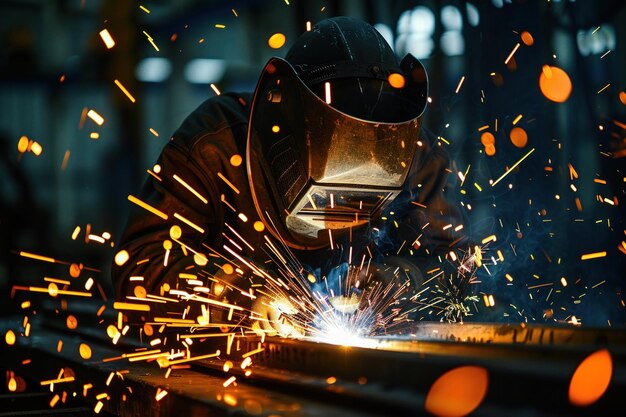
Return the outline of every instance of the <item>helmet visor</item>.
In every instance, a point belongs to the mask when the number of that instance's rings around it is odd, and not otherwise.
[[[385,117],[385,121],[365,120],[343,112],[333,107],[333,80],[328,81],[326,96],[320,97],[301,81],[293,67],[284,59],[272,58],[265,67],[256,90],[252,108],[248,136],[247,164],[252,195],[258,214],[272,233],[279,234],[293,247],[318,245],[320,229],[340,229],[362,224],[377,216],[392,199],[401,191],[411,167],[417,147],[422,113],[426,102],[427,86],[424,69],[416,58],[404,59],[401,65],[406,83],[402,89],[381,91],[380,101],[389,107],[394,118]],[[295,231],[296,236],[284,236]]]

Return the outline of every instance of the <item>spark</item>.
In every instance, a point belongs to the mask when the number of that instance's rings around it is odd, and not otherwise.
[[[595,288],[605,283],[607,281],[605,280],[602,281],[592,286],[592,288]]]
[[[535,151],[535,148],[533,148],[519,160],[510,168],[496,180],[491,184],[493,188],[498,182],[499,182],[507,175],[511,172],[522,162]]]
[[[87,117],[88,117],[93,121],[100,126],[103,125],[104,121],[104,118],[94,110],[92,109],[90,109],[87,113]]]
[[[157,402],[164,398],[168,393],[169,392],[158,387],[157,392],[155,398]]]
[[[188,324],[196,324],[195,320],[184,319],[180,319],[165,317],[155,317],[154,316],[153,321],[157,323],[167,323]]]
[[[549,286],[551,286],[554,284],[550,283],[546,283],[544,284],[539,284],[532,286],[528,286],[527,288],[528,290],[533,289]]]
[[[170,352],[160,352],[159,350],[159,353],[154,353],[141,355],[133,356],[127,358],[129,362],[136,362],[145,361],[163,358],[166,358],[170,356]]]
[[[44,281],[49,282],[53,282],[57,284],[66,285],[70,285],[70,281],[68,280],[57,279],[48,277],[44,277]]]
[[[331,95],[331,86],[330,82],[326,82],[324,83],[325,91],[325,101],[327,104],[331,104],[332,100]]]
[[[225,224],[230,231],[236,236],[252,251],[254,251],[254,247],[247,242],[234,228],[229,225],[230,224],[225,223]],[[258,226],[256,223],[253,227],[258,231]]]
[[[460,80],[455,91],[455,95],[456,94],[459,92],[462,85],[465,79],[465,76],[462,76],[460,79]]]
[[[205,204],[209,204],[209,201],[205,198],[197,191],[190,185],[188,184],[181,178],[178,175],[174,174],[174,179],[180,183],[181,185],[187,189],[201,201]]]
[[[113,308],[117,310],[124,310],[145,311],[150,311],[150,306],[145,304],[128,303],[124,302],[114,302]]]
[[[206,231],[205,230],[190,220],[177,213],[174,213],[174,217],[179,220],[183,222],[199,232],[199,233],[203,233]]]
[[[160,51],[158,47],[154,42],[153,38],[145,31],[143,31],[143,33],[147,38],[148,40],[156,51],[158,52]]]
[[[46,256],[36,254],[22,251],[20,251],[19,254],[21,256],[46,262],[55,263],[59,262],[53,258]]]
[[[489,242],[495,242],[497,238],[496,239],[496,235],[491,235],[487,237],[481,240],[483,241],[481,242],[483,245]]]
[[[231,384],[236,380],[236,377],[234,376],[232,376],[226,380],[223,384],[224,387],[228,387]]]
[[[606,251],[602,251],[600,252],[590,253],[581,255],[581,260],[586,260],[599,258],[608,256]]]
[[[99,414],[99,413],[102,409],[104,405],[102,401],[98,401],[95,406],[94,408],[94,412],[95,414]]]
[[[256,349],[245,353],[242,356],[244,359],[254,355],[261,352],[265,350],[265,348],[264,347],[260,347]]]
[[[233,190],[236,194],[240,194],[240,192],[238,188],[234,185],[220,172],[217,173],[217,174],[220,179]]]
[[[577,172],[571,163],[568,163],[568,167],[570,175],[570,179],[573,181],[573,180],[578,178],[578,174]]]
[[[168,218],[168,215],[159,210],[154,207],[131,195],[128,195],[128,200],[137,205],[165,220],[169,219]]]
[[[103,237],[93,234],[89,234],[88,237],[89,241],[90,240],[96,241],[100,243],[105,243],[105,239]]]
[[[65,170],[67,167],[68,162],[70,155],[70,151],[68,150],[66,150],[61,164],[61,171],[65,171]]]
[[[194,361],[207,359],[216,357],[220,355],[220,350],[216,350],[214,353],[196,356],[194,357],[187,358],[167,361],[167,364],[171,366],[172,365],[176,365],[181,363],[185,363]]]
[[[55,283],[51,283],[49,287],[22,286],[13,286],[13,290],[23,290],[32,292],[43,293],[47,293],[53,297],[55,297],[58,295],[68,295],[86,297],[92,297],[92,294],[88,292],[75,291],[69,290],[59,290]]]
[[[146,172],[158,181],[161,182],[162,182],[162,178],[160,177],[155,173],[149,169],[147,169]]]
[[[114,82],[119,88],[127,97],[132,103],[135,103],[136,99],[133,96],[122,84],[119,80],[115,79]]]
[[[505,60],[504,63],[506,66],[510,60],[513,56],[520,46],[520,43],[517,43],[511,52]]]
[[[99,34],[104,43],[108,50],[114,47],[115,43],[115,42],[107,29],[103,29],[103,30],[99,32]]]
[[[227,337],[227,338],[237,335],[234,333],[192,333],[188,334],[181,334],[180,337],[188,338],[192,339],[197,338],[210,338],[223,337]]]

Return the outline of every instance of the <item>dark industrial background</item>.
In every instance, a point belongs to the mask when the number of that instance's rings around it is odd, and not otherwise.
[[[610,326],[625,325],[624,290],[626,254],[617,249],[626,239],[624,217],[626,174],[626,76],[626,5],[621,1],[447,1],[163,0],[0,0],[0,306],[11,309],[11,287],[17,283],[39,282],[50,270],[18,253],[24,250],[101,270],[95,277],[106,295],[112,296],[107,271],[129,209],[128,194],[136,194],[163,145],[189,112],[215,93],[210,84],[222,91],[253,91],[260,70],[269,57],[284,54],[293,40],[306,29],[306,22],[341,15],[356,16],[376,25],[401,57],[409,51],[422,60],[429,71],[431,103],[425,114],[424,126],[449,142],[453,179],[471,165],[464,187],[457,181],[451,197],[470,207],[466,228],[477,240],[496,233],[497,246],[508,254],[482,281],[480,293],[495,295],[497,306],[484,319],[499,321],[582,321],[583,325]],[[572,94],[565,103],[551,103],[539,92],[538,80],[543,64],[564,68],[573,82]],[[530,141],[525,151],[513,147],[507,136],[513,121],[519,114]],[[479,128],[489,124],[492,132],[497,118],[497,154],[488,158],[482,151]],[[532,148],[537,150],[497,187],[490,187],[487,180],[496,178]],[[41,154],[17,151],[22,135],[42,145]],[[532,47],[522,44],[508,64],[503,64],[525,30],[535,38]],[[266,40],[277,31],[286,35],[287,44],[279,50],[270,49]],[[83,117],[84,109],[95,109],[106,119],[102,127]],[[108,50],[98,35],[106,27],[117,44]],[[132,104],[113,82],[117,78],[138,100]],[[607,257],[581,262],[581,254],[607,251]],[[85,237],[89,234],[111,233],[104,244]],[[570,163],[580,178],[571,180]],[[582,212],[574,204],[576,195],[582,203]],[[512,283],[503,278],[506,272],[515,279]],[[77,225],[82,231],[72,240]],[[529,289],[545,282],[550,286]],[[559,284],[565,276],[568,286]]]

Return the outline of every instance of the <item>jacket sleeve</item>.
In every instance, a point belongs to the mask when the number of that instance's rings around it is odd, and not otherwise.
[[[167,295],[167,287],[174,289],[183,281],[179,277],[180,273],[196,274],[207,263],[211,264],[207,248],[203,243],[220,234],[221,221],[215,221],[222,215],[219,203],[219,196],[212,173],[194,159],[188,149],[175,140],[171,140],[164,148],[157,162],[158,169],[153,171],[136,198],[141,202],[132,205],[127,225],[118,245],[117,252],[124,251],[128,252],[128,260],[120,265],[115,260],[111,272],[117,300],[126,300],[128,296],[141,298],[145,293],[160,296]],[[150,303],[153,311],[177,310],[170,305],[166,306],[158,303]]]

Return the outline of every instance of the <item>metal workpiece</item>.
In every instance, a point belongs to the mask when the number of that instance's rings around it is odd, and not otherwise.
[[[198,417],[207,416],[248,416],[257,415],[306,416],[310,417],[339,415],[351,417],[377,415],[381,414],[352,410],[341,405],[323,402],[246,383],[238,383],[225,387],[224,382],[229,376],[222,372],[192,369],[185,367],[173,370],[169,375],[154,362],[143,363],[110,360],[126,353],[125,349],[90,337],[70,336],[64,332],[34,324],[29,337],[19,337],[16,344],[8,347],[0,358],[0,365],[29,380],[28,388],[31,390],[39,385],[40,381],[54,379],[60,368],[70,369],[74,380],[55,385],[55,392],[65,391],[72,402],[78,401],[93,409],[101,401],[103,415],[126,417],[161,417],[177,415]],[[91,358],[85,359],[79,355],[80,345],[85,343],[90,346]],[[3,334],[19,320],[11,322],[7,320],[0,327]],[[62,351],[56,351],[60,339],[64,341]],[[42,412],[50,412],[50,407],[46,404]],[[63,406],[60,402],[56,409],[62,412]],[[107,393],[99,401],[97,395]],[[27,364],[23,363],[25,358],[31,359]]]
[[[223,338],[195,339],[191,357],[200,357],[206,352],[221,352],[212,358],[188,361],[177,366],[160,367],[157,360],[132,361],[128,357],[153,348],[124,343],[113,345],[102,328],[85,328],[72,331],[51,325],[55,321],[33,320],[29,336],[20,335],[14,345],[6,347],[1,359],[2,366],[29,380],[29,391],[42,381],[56,378],[61,368],[70,369],[75,380],[54,385],[55,393],[68,392],[75,406],[93,408],[102,401],[102,413],[126,417],[183,415],[196,416],[229,415],[333,416],[406,416],[431,415],[427,403],[435,385],[456,371],[461,371],[451,386],[448,382],[446,398],[454,398],[463,386],[484,385],[484,392],[471,416],[587,416],[609,415],[620,405],[626,382],[624,359],[624,333],[618,330],[525,324],[441,323],[416,323],[408,335],[366,338],[349,346],[322,341],[237,334],[227,350]],[[567,394],[574,373],[587,357],[597,351],[608,351],[612,373],[608,387],[595,402],[587,406],[573,406]],[[20,318],[3,322],[1,334],[20,327]],[[79,354],[82,343],[90,346],[91,357],[85,359]],[[58,350],[58,340],[63,340],[63,348]],[[84,387],[89,384],[91,388],[83,395]]]
[[[254,357],[254,371],[249,378],[255,383],[272,385],[277,389],[317,398],[335,398],[339,396],[352,407],[393,411],[393,415],[410,414],[423,410],[425,397],[432,385],[447,372],[461,367],[472,366],[484,369],[488,376],[488,388],[483,404],[475,411],[475,415],[495,415],[499,412],[515,415],[557,415],[565,411],[568,415],[602,415],[618,405],[626,382],[624,370],[624,333],[618,330],[606,329],[589,329],[540,325],[419,323],[415,325],[411,336],[363,339],[361,346],[345,346],[315,341],[278,338],[244,338],[241,352],[260,351]],[[600,349],[606,349],[611,353],[613,373],[609,388],[598,402],[588,407],[575,407],[568,402],[568,388],[574,372],[586,357]],[[221,361],[202,361],[202,366],[218,368]]]

